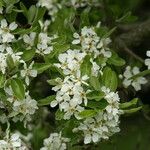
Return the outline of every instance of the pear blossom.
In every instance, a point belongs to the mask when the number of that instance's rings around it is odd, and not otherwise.
[[[16,29],[18,25],[14,22],[13,21],[10,25],[9,23],[9,27],[7,22],[6,19],[2,19],[0,23],[0,33],[1,41],[0,39],[1,43],[8,43],[12,42],[15,38],[13,34],[10,32]]]
[[[28,45],[27,49],[31,49],[34,45],[36,34],[35,32],[31,32],[29,35],[25,34],[23,36],[23,41]]]
[[[49,138],[45,139],[44,140],[44,147],[43,147],[39,150],[66,150],[67,148],[67,144],[70,140],[71,139],[62,137],[61,132],[59,133],[51,133]]]
[[[1,140],[0,141],[0,146],[1,150],[11,150],[9,149],[14,150],[29,150],[23,143],[21,139],[20,138],[19,134],[18,133],[14,133],[9,137],[7,136],[3,138],[5,139]]]
[[[43,55],[50,54],[53,49],[53,46],[51,44],[51,40],[54,38],[48,37],[47,33],[40,33],[38,37],[38,42],[37,46],[36,53]]]
[[[4,75],[7,67],[7,65],[6,58],[7,60],[7,55],[3,53],[0,53],[0,70]]]
[[[100,55],[102,54],[104,57],[109,58],[110,58],[112,54],[111,53],[108,47],[108,44],[112,41],[108,38],[102,38],[102,39],[99,37],[98,36],[94,29],[95,28],[89,28],[85,26],[85,27],[81,29],[81,35],[77,34],[79,33],[74,33],[73,36],[75,38],[72,42],[72,44],[81,44],[82,49],[84,52],[94,54],[94,58],[95,58]]]
[[[146,56],[147,54],[147,58],[148,56],[149,58],[145,59],[145,65],[149,67],[147,68],[150,69],[150,56],[150,51],[147,51]]]
[[[25,69],[21,70],[21,75],[24,79],[25,77],[25,81],[28,86],[29,84],[29,77],[36,77],[37,75],[37,70],[33,69],[32,68],[34,64],[34,61],[32,61],[30,65],[29,64],[28,68],[26,63],[24,63],[24,68]]]
[[[131,79],[131,77],[139,73],[140,73],[140,72],[139,68],[135,66],[136,67],[131,68],[130,66],[127,66],[124,73],[123,74],[124,77],[123,82],[124,87],[126,87],[126,88],[131,85],[133,86],[136,91],[142,90],[141,89],[141,85],[148,83],[147,82],[146,78],[144,77],[138,77],[135,79]]]

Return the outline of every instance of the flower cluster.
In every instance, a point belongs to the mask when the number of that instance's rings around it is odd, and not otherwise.
[[[67,149],[67,147],[66,142],[67,144],[70,140],[67,138],[62,137],[60,132],[59,134],[57,133],[53,133],[49,135],[51,136],[50,137],[44,140],[44,147],[43,147],[39,150],[63,150]]]
[[[119,98],[118,93],[112,92],[108,88],[104,87],[102,87],[102,91],[105,93],[105,97],[103,97],[107,100],[108,104],[106,108],[102,111],[99,112],[95,117],[89,118],[88,118],[76,128],[73,129],[74,132],[81,131],[83,131],[84,135],[84,143],[87,144],[92,142],[96,143],[100,141],[102,139],[109,139],[109,137],[115,133],[120,131],[119,127],[119,117],[122,112],[119,108],[119,103],[120,99]]]
[[[150,69],[150,56],[150,51],[147,51],[146,56],[147,54],[147,58],[148,56],[149,58],[145,59],[145,65],[149,67],[147,68]]]
[[[137,74],[141,72],[140,71],[139,68],[135,66],[136,67],[131,68],[131,66],[127,66],[124,73],[123,74],[123,78],[124,76],[123,82],[122,82],[125,88],[130,87],[128,86],[132,85],[136,91],[142,90],[141,89],[141,85],[148,83],[147,82],[146,78],[144,77],[138,77],[134,79],[132,77]]]
[[[38,37],[38,41],[37,45],[35,49],[36,49],[36,53],[41,54],[39,55],[43,55],[50,54],[53,49],[52,42],[52,40],[56,38],[56,36],[50,37],[46,34],[48,33],[40,32],[42,33],[39,33]],[[34,45],[35,47],[35,42],[36,34],[35,32],[31,32],[29,35],[25,34],[24,36],[23,34],[23,40],[27,46],[27,49],[31,49]]]
[[[12,23],[8,25],[7,21],[5,20],[7,19],[2,19],[0,23],[0,71],[4,74],[5,74],[7,66],[7,61],[8,57],[12,57],[11,58],[14,64],[18,63],[19,62],[23,62],[23,60],[21,60],[21,55],[23,54],[22,52],[18,52],[14,53],[13,49],[12,49],[10,44],[14,42],[15,42],[15,37],[11,32],[15,30],[17,28],[17,24],[14,22],[12,22]]]
[[[7,101],[9,101],[10,102],[12,106],[12,110],[9,115],[8,117],[13,117],[13,121],[16,122],[19,120],[20,121],[24,121],[25,126],[28,121],[31,121],[31,115],[33,115],[38,108],[37,105],[37,101],[36,101],[30,97],[29,92],[26,92],[25,97],[23,100],[18,100],[14,95],[14,94],[10,86],[9,88],[6,88],[5,91],[7,95]]]
[[[71,116],[74,115],[78,118],[78,112],[80,112],[84,110],[84,108],[79,105],[82,104],[84,101],[85,106],[87,103],[87,101],[85,93],[86,93],[84,90],[83,85],[89,85],[85,82],[88,78],[88,76],[86,75],[82,76],[80,70],[80,64],[81,64],[84,57],[85,57],[85,53],[83,53],[78,50],[68,50],[66,53],[62,54],[60,54],[58,58],[60,62],[60,63],[54,65],[63,70],[63,72],[66,76],[63,81],[60,79],[58,85],[52,88],[53,90],[57,92],[56,95],[56,100],[55,100],[51,102],[51,106],[54,107],[58,104],[61,111],[63,110],[65,112],[64,119],[70,119]]]
[[[9,149],[14,150],[28,150],[29,149],[20,138],[19,134],[17,133],[13,133],[11,136],[7,135],[7,136],[2,139],[4,140],[0,140],[0,149],[3,150],[11,150]]]
[[[77,34],[79,33],[74,33],[74,35],[73,35],[75,39],[72,42],[72,44],[80,44],[81,46],[82,51],[95,57],[91,57],[92,69],[92,74],[95,76],[97,76],[99,72],[102,73],[102,71],[101,71],[106,64],[105,62],[100,65],[97,64],[96,59],[100,59],[97,57],[101,56],[106,59],[110,58],[112,54],[109,48],[108,49],[108,44],[112,41],[108,38],[100,38],[95,31],[94,28],[90,28],[84,27],[81,31],[81,35]]]

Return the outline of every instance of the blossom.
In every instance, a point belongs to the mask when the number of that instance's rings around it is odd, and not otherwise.
[[[29,66],[28,68],[26,63],[24,63],[24,68],[25,69],[21,70],[21,76],[24,77],[25,77],[25,81],[28,86],[29,84],[29,77],[36,77],[37,75],[37,70],[33,69],[32,69],[34,62],[33,60]]]
[[[53,51],[53,46],[51,46],[51,40],[54,38],[48,37],[47,33],[40,33],[38,37],[38,42],[36,52],[42,55],[48,54],[51,53],[52,49]]]
[[[87,144],[92,142],[96,143],[100,141],[102,139],[109,139],[109,136],[113,135],[114,133],[119,132],[119,126],[118,128],[119,122],[119,117],[122,112],[119,108],[119,101],[120,99],[118,93],[116,93],[109,90],[111,89],[104,87],[103,86],[101,90],[103,91],[105,95],[104,97],[108,104],[105,109],[101,111],[94,116],[95,117],[88,118],[83,121],[83,124],[82,121],[78,127],[73,129],[73,133],[74,132],[82,131],[84,134],[84,143]]]
[[[3,150],[11,150],[9,149],[13,150],[17,150],[15,149],[22,150],[27,150],[29,149],[25,146],[20,138],[19,134],[18,133],[14,133],[9,137],[6,136],[6,138],[5,136],[3,140],[0,140],[0,148]]]
[[[124,78],[123,83],[124,87],[126,87],[126,88],[131,85],[133,86],[136,91],[142,90],[141,89],[141,85],[148,83],[147,82],[146,78],[142,77],[138,77],[135,79],[131,79],[131,77],[139,73],[140,73],[140,72],[139,68],[135,66],[136,67],[131,68],[130,66],[127,66],[124,73],[123,74]]]
[[[4,75],[7,67],[7,65],[6,58],[7,60],[7,55],[3,53],[0,53],[0,70]]]
[[[9,23],[9,27],[7,22],[6,19],[2,19],[0,23],[1,27],[0,25],[0,33],[1,41],[0,42],[3,43],[8,43],[12,42],[15,38],[13,34],[10,32],[16,29],[18,25],[14,22],[13,21],[10,25]]]
[[[62,137],[61,132],[58,134],[59,133],[54,133],[50,134],[50,137],[44,140],[44,147],[43,147],[39,150],[63,150],[67,149],[67,147],[66,142],[67,144],[70,140],[67,138]]]
[[[27,49],[31,49],[34,45],[35,37],[36,37],[36,33],[35,32],[31,32],[29,35],[25,34],[23,36],[23,41],[28,45]]]
[[[146,58],[148,59],[145,59],[145,65],[149,67],[147,68],[150,69],[150,58]],[[149,57],[150,57],[150,51],[147,51],[146,55]]]
[[[75,38],[72,42],[72,44],[81,44],[82,49],[84,52],[94,54],[94,58],[95,58],[100,55],[102,54],[104,57],[109,58],[110,58],[112,54],[111,53],[109,50],[108,45],[110,43],[110,39],[108,38],[103,38],[101,39],[97,34],[94,29],[95,28],[87,28],[85,25],[85,27],[81,29],[81,35],[77,34],[79,33],[74,33],[73,36]]]

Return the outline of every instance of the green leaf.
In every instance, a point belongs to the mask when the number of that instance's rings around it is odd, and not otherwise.
[[[142,106],[139,107],[126,110],[124,110],[122,111],[126,114],[130,114],[135,113],[141,110],[142,108]]]
[[[32,59],[33,58],[35,54],[35,50],[33,49],[29,50],[25,50],[23,53],[22,58],[24,61],[28,61]]]
[[[14,34],[20,34],[18,35],[29,34],[31,32],[35,32],[37,29],[37,27],[32,27],[27,29],[19,28],[17,29],[12,32]]]
[[[94,100],[99,101],[103,98],[104,98],[105,95],[104,92],[98,91],[91,91],[93,92],[89,92],[86,96],[89,100]]]
[[[125,65],[125,60],[119,57],[118,54],[112,51],[111,50],[112,54],[112,56],[106,61],[110,64],[112,64],[116,66],[121,66]]]
[[[95,116],[97,112],[94,110],[85,110],[81,112],[80,111],[79,115],[81,118],[85,118],[94,117]]]
[[[23,83],[20,79],[12,79],[10,83],[11,85],[12,91],[13,89],[14,94],[18,99],[23,100],[25,96],[25,89]]]
[[[4,86],[5,80],[6,82],[6,76],[4,74],[0,73],[0,88],[3,88]]]
[[[91,58],[88,54],[87,57],[86,55],[80,67],[81,73],[82,75],[86,75],[90,76],[91,74],[91,69],[92,65],[90,61],[90,57]]]
[[[38,8],[35,7],[35,5],[33,5],[29,8],[28,12],[28,16],[27,17],[29,25],[33,20],[36,14],[36,12]]]
[[[15,66],[13,59],[11,56],[12,55],[7,55],[7,61],[6,59],[8,67],[10,70],[14,68]]]
[[[56,121],[57,120],[62,120],[64,116],[64,112],[60,111],[60,109],[58,109],[55,114]]]
[[[91,76],[89,80],[91,86],[96,90],[100,90],[101,89],[100,82],[98,78],[99,77]]]
[[[33,67],[36,71],[37,69],[38,74],[41,74],[42,73],[51,67],[52,65],[48,63],[35,63]]]
[[[139,99],[138,98],[134,98],[134,99],[128,102],[123,103],[119,105],[120,109],[123,109],[136,105]]]
[[[50,95],[52,96],[49,96],[40,100],[38,100],[38,105],[41,106],[48,105],[54,100],[55,100],[56,95],[55,97],[55,95]]]
[[[136,79],[136,78],[145,76],[150,74],[150,70],[145,70],[135,75],[128,79]]]
[[[111,90],[114,91],[117,89],[118,81],[117,75],[116,74],[111,68],[107,67],[105,67],[105,69],[103,71],[102,81],[104,85],[105,86]]]
[[[94,109],[103,110],[107,107],[108,103],[105,99],[103,99],[99,101],[88,101],[87,107],[90,108]]]

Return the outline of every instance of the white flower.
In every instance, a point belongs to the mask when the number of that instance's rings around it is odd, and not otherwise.
[[[57,133],[53,133],[49,135],[51,136],[50,137],[44,140],[44,147],[43,147],[39,150],[66,150],[67,148],[66,142],[67,144],[70,140],[67,138],[62,137],[60,132],[59,134]]]
[[[4,19],[2,19],[0,25],[1,25],[0,30],[1,42],[3,43],[7,43],[12,42],[15,38],[13,34],[11,34],[11,30],[12,31],[16,29],[18,25],[14,22],[12,22],[8,27],[8,24],[6,20]]]
[[[25,146],[23,144],[22,139],[21,141],[20,137],[18,133],[15,133],[13,134],[9,137],[4,137],[4,139],[2,140],[0,140],[0,146],[1,150],[27,150],[29,149]]]
[[[26,63],[24,63],[24,68],[25,69],[21,70],[21,75],[24,79],[25,76],[25,81],[28,86],[29,84],[29,77],[36,77],[37,75],[37,70],[33,69],[32,68],[32,67],[34,63],[34,61],[33,60],[29,66],[28,68]]]
[[[54,38],[47,37],[49,36],[45,33],[40,33],[38,37],[38,42],[36,52],[42,55],[49,54],[50,54],[53,49],[53,46],[51,46],[51,40]]]
[[[28,49],[31,49],[32,47],[33,45],[34,47],[35,36],[36,38],[36,33],[35,32],[31,32],[29,35],[25,34],[24,36],[23,34],[23,40],[28,46],[27,50]]]
[[[145,59],[145,65],[149,67],[147,68],[150,69],[150,50],[149,52],[148,50],[146,54],[149,58]]]
[[[135,66],[136,67],[131,68],[130,66],[127,66],[124,73],[123,74],[124,78],[123,83],[124,87],[126,87],[126,88],[131,85],[133,86],[136,91],[142,90],[141,89],[141,85],[148,83],[147,82],[146,78],[142,77],[138,77],[135,79],[130,79],[131,77],[139,73],[140,73],[140,72],[139,68]]]
[[[104,38],[100,39],[100,37],[98,37],[94,29],[95,28],[87,28],[85,25],[85,27],[81,29],[81,35],[77,34],[79,33],[74,33],[73,36],[75,38],[72,42],[72,44],[81,44],[82,50],[87,53],[91,53],[94,54],[94,58],[95,58],[101,54],[103,54],[103,56],[107,58],[111,57],[112,54],[111,53],[109,50],[108,45],[110,43],[110,39],[108,38]]]

